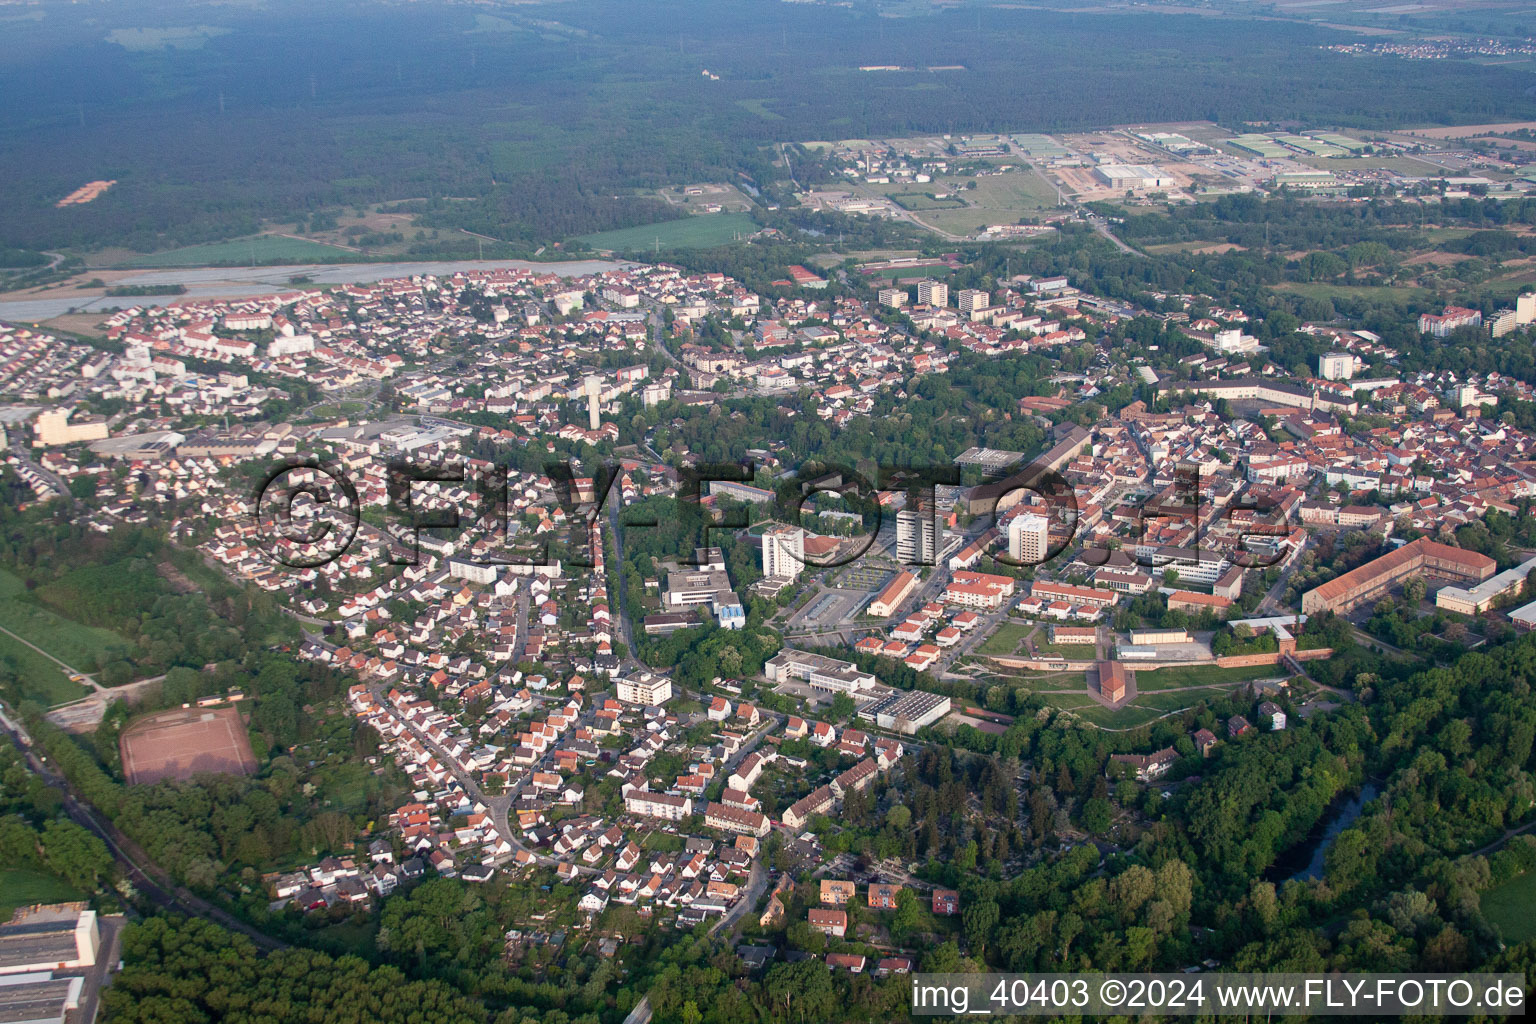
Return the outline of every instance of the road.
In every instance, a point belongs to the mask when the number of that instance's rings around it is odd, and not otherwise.
[[[524,789],[530,784],[533,773],[544,770],[557,748],[553,744],[539,760],[521,775],[518,782],[503,793],[495,796],[487,794],[474,776],[463,770],[452,756],[413,722],[405,721],[405,725],[417,739],[437,756],[439,763],[447,767],[472,800],[482,804],[488,809],[497,832],[517,851],[523,851],[533,856],[539,864],[554,866],[560,863],[559,859],[530,848],[519,839],[520,830],[514,830],[510,823],[510,809]],[[386,683],[372,683],[368,687],[377,702],[386,704]],[[576,726],[590,725],[595,700],[589,700]],[[577,865],[578,873],[596,874],[595,868]],[[511,857],[503,854],[497,858],[497,863],[503,863]]]
[[[72,681],[84,680],[98,693],[108,692],[108,688],[102,686],[92,676],[74,668],[36,645],[6,628],[0,626],[0,632],[19,642],[59,666]]]
[[[760,855],[753,860],[747,884],[744,890],[738,894],[737,901],[710,930],[709,934],[713,935],[725,929],[728,942],[733,944],[738,925],[755,905],[767,886],[769,875]]]
[[[154,863],[142,850],[88,804],[81,800],[68,782],[53,771],[35,750],[22,744],[14,730],[6,729],[8,737],[23,752],[29,767],[51,787],[62,794],[64,811],[71,820],[96,835],[106,844],[124,876],[145,899],[162,908],[211,920],[230,930],[246,935],[260,948],[270,951],[287,948],[287,944],[268,936],[174,883],[167,872]]]
[[[636,650],[632,617],[628,607],[624,573],[623,532],[619,522],[621,500],[611,497],[608,503],[609,515],[609,525],[614,541],[614,575],[616,593],[617,621],[621,639],[625,646],[625,656],[623,660],[623,670],[627,671],[640,666],[635,659]]]
[[[1509,829],[1498,839],[1473,852],[1470,856],[1484,856],[1506,843],[1512,838],[1536,828],[1536,820],[1521,826]]]
[[[1144,254],[1128,245],[1113,234],[1105,220],[1095,214],[1085,213],[1086,219],[1095,231],[1107,239],[1116,246],[1116,248],[1125,253],[1139,256]]]

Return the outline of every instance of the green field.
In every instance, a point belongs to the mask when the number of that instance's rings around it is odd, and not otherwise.
[[[0,870],[0,921],[8,921],[16,908],[37,903],[65,902],[83,899],[84,895],[54,876],[30,870]]]
[[[1096,652],[1095,644],[1059,643],[1053,643],[1042,640],[1036,640],[1036,649],[1042,657],[1052,656],[1070,660],[1093,660]]]
[[[23,581],[10,572],[0,570],[0,625],[69,664],[84,671],[92,671],[95,666],[124,657],[131,652],[131,643],[111,630],[87,626],[58,615],[46,608],[22,599],[24,587]]]
[[[993,175],[941,177],[930,184],[901,182],[871,187],[908,210],[917,211],[922,222],[940,231],[958,234],[969,234],[988,224],[1015,224],[1022,218],[1057,207],[1056,188],[1030,168]],[[948,190],[957,203],[948,198],[936,201],[930,198],[929,193]],[[964,187],[973,181],[975,188]]]
[[[1422,300],[1430,294],[1424,289],[1393,286],[1337,285],[1320,282],[1301,283],[1287,282],[1276,285],[1276,289],[1316,299],[1359,298],[1400,305]]]
[[[1481,909],[1484,916],[1500,930],[1503,940],[1508,944],[1522,943],[1536,939],[1536,870],[1516,877],[1483,893],[1481,897]]]
[[[904,209],[911,211],[928,211],[962,209],[966,208],[965,202],[952,196],[937,200],[931,193],[911,192],[890,193],[890,198]]]
[[[327,263],[359,260],[360,255],[354,251],[321,243],[272,235],[259,235],[225,242],[198,245],[135,257],[124,262],[121,266],[138,268],[159,267],[180,267],[210,265],[244,265],[280,263]]]
[[[51,706],[76,700],[87,695],[90,691],[84,685],[72,683],[56,664],[6,634],[0,633],[0,656],[13,662],[20,678],[20,696]]]
[[[577,240],[595,249],[619,252],[636,252],[654,248],[671,249],[707,248],[727,244],[737,238],[758,231],[758,226],[749,215],[720,213],[700,215],[649,225],[580,236]]]
[[[1283,668],[1268,665],[1224,668],[1214,665],[1196,665],[1192,666],[1174,666],[1151,672],[1137,669],[1136,678],[1138,691],[1143,692],[1193,686],[1216,686],[1263,678],[1283,677],[1288,675]]]
[[[1007,655],[1015,653],[1034,626],[1009,622],[1005,622],[999,625],[998,629],[978,646],[977,652],[986,655]]]
[[[107,662],[127,656],[132,646],[122,637],[110,630],[87,626],[67,619],[24,599],[25,589],[22,579],[7,571],[0,569],[0,626],[76,668],[88,672]],[[9,635],[0,632],[0,654],[13,660],[20,674],[23,693],[50,705],[67,702],[86,695],[89,691],[86,687],[69,681],[66,674],[56,663]]]

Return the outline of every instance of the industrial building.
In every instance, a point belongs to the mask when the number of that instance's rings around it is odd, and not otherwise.
[[[0,1024],[65,1024],[69,1014],[80,1007],[86,979],[80,976],[56,978],[48,972],[0,976]]]
[[[1146,165],[1103,164],[1094,169],[1095,176],[1111,187],[1124,189],[1173,187],[1176,183],[1171,175],[1154,166]]]
[[[860,717],[873,719],[878,727],[910,735],[914,734],[920,729],[938,721],[948,714],[952,706],[949,696],[915,690],[894,693],[884,700],[860,711]]]
[[[80,902],[25,908],[17,912],[9,923],[0,926],[0,976],[93,967],[101,944],[95,913]]]

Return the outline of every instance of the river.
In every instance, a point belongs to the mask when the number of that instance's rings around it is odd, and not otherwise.
[[[324,264],[257,267],[208,267],[158,268],[113,275],[113,286],[186,285],[186,294],[153,296],[89,296],[78,294],[0,301],[0,320],[33,323],[73,312],[100,312],[137,305],[164,305],[199,298],[238,298],[268,295],[296,289],[289,279],[298,276],[308,277],[313,285],[362,284],[421,275],[447,276],[464,270],[529,269],[570,277],[594,274],[628,265],[617,261],[587,260],[543,263],[523,260],[466,261]]]

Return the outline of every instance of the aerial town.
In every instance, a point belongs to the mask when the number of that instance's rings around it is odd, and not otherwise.
[[[817,957],[835,971],[901,976],[964,914],[963,875],[869,843],[856,821],[910,819],[900,793],[929,772],[936,744],[1002,752],[1027,716],[1080,732],[1143,730],[1104,762],[1121,786],[1122,816],[1098,825],[1037,817],[1060,843],[1128,842],[1151,822],[1130,793],[1173,795],[1193,777],[1179,764],[1357,701],[1363,684],[1330,674],[1342,649],[1490,640],[1536,627],[1531,557],[1493,557],[1456,539],[1525,515],[1536,486],[1536,426],[1493,411],[1536,401],[1536,387],[1511,374],[1408,368],[1381,334],[1328,322],[1295,326],[1318,354],[1302,367],[1275,359],[1250,313],[1197,294],[1156,294],[1156,307],[1078,289],[1070,275],[1013,274],[990,288],[949,288],[955,257],[876,260],[877,283],[828,297],[826,276],[796,264],[764,295],[723,274],[634,261],[583,274],[512,267],[132,306],[104,315],[100,342],[11,325],[1,329],[6,456],[23,510],[69,509],[103,539],[152,524],[226,582],[277,598],[298,636],[282,650],[347,684],[338,709],[376,740],[370,771],[398,782],[395,799],[357,836],[241,882],[269,915],[324,923],[380,914],[431,878],[495,887],[544,878],[571,896],[505,933],[508,962],[537,962],[589,942],[611,958],[625,941],[611,914],[726,939],[748,965]],[[1034,445],[957,450],[920,479],[835,466],[836,439],[983,362],[1030,358],[1041,383],[996,412]],[[213,722],[244,722],[245,693],[229,688],[152,717],[121,736],[123,770],[131,783],[190,778],[204,763],[171,750]],[[1492,313],[1452,306],[1404,325],[1420,338],[1506,337],[1536,324],[1536,293]],[[792,433],[724,447],[697,423],[733,422],[754,406],[823,432],[820,452]],[[113,704],[101,694],[58,703],[46,721],[71,732],[94,729]],[[655,546],[689,515],[706,524],[678,551]],[[987,854],[1001,865],[1029,862],[1006,834]],[[1196,726],[1177,744],[1157,727],[1194,713]],[[698,663],[677,653],[715,636],[722,646]],[[250,744],[236,740],[228,770],[250,772]],[[966,807],[967,828],[993,820],[987,807]],[[40,998],[82,998],[49,979]]]

